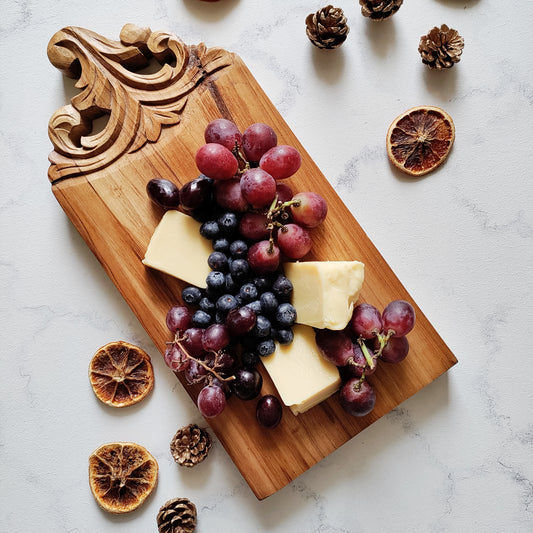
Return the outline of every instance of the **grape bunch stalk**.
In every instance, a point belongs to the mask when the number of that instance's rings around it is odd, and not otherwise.
[[[193,286],[185,287],[182,292],[183,305],[176,305],[168,311],[167,325],[174,336],[165,353],[166,364],[175,372],[183,372],[187,383],[203,385],[197,400],[199,409],[204,416],[211,417],[221,414],[230,395],[245,400],[255,399],[261,392],[262,378],[256,367],[260,359],[274,353],[276,344],[290,344],[294,336],[292,328],[296,321],[296,309],[291,305],[292,283],[283,274],[282,261],[301,260],[312,248],[311,231],[326,219],[327,205],[323,197],[311,191],[294,193],[285,180],[295,174],[301,166],[301,156],[294,147],[278,143],[276,132],[266,123],[254,123],[241,133],[233,122],[220,118],[209,123],[204,132],[205,143],[196,152],[195,161],[200,174],[179,188],[169,180],[154,177],[147,185],[147,194],[154,203],[164,210],[178,209],[200,222],[200,236],[211,241],[213,251],[207,259],[210,269],[205,289]],[[275,396],[267,395],[258,400],[255,415],[260,425],[273,428],[280,422],[282,410],[281,403]]]
[[[326,330],[316,330],[315,337],[321,354],[325,359],[339,368],[343,382],[339,395],[340,404],[346,412],[354,416],[365,416],[373,410],[376,402],[376,393],[371,384],[367,381],[367,377],[375,372],[379,360],[389,363],[399,363],[407,357],[409,350],[409,343],[406,336],[415,326],[415,311],[411,304],[404,300],[394,300],[387,305],[382,314],[374,305],[362,303],[355,307],[351,318],[346,328],[340,331]]]

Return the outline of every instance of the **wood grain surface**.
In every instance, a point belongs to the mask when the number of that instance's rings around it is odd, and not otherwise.
[[[359,299],[383,308],[392,299],[410,300],[417,313],[417,324],[409,336],[411,348],[408,358],[398,365],[383,364],[369,379],[376,389],[377,401],[374,411],[361,419],[345,414],[335,396],[300,416],[295,416],[285,407],[281,424],[273,430],[261,429],[255,419],[255,403],[231,398],[222,416],[207,421],[259,500],[271,495],[449,369],[457,361],[453,355],[302,146],[239,57],[223,50],[187,45],[171,34],[125,25],[117,42],[81,28],[63,28],[52,37],[47,52],[52,64],[77,81],[80,93],[50,119],[49,133],[54,149],[50,155],[49,178],[56,198],[162,354],[171,337],[165,325],[166,310],[180,301],[182,281],[147,268],[141,262],[150,238],[162,214],[149,200],[144,189],[152,177],[168,178],[180,186],[198,175],[193,156],[202,143],[206,123],[221,116],[233,120],[242,131],[253,122],[268,122],[278,134],[278,143],[295,146],[302,155],[302,168],[286,182],[296,191],[314,190],[324,196],[330,209],[325,223],[313,232],[314,247],[309,260],[358,260],[365,263],[365,283]],[[262,394],[277,393],[265,370]],[[108,118],[100,132],[91,132],[93,120],[102,116]],[[194,401],[200,388],[187,386],[182,377],[178,376]]]

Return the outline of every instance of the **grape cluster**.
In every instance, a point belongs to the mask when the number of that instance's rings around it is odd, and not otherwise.
[[[375,306],[364,302],[356,306],[347,327],[343,331],[317,330],[315,336],[318,348],[325,359],[339,367],[343,383],[339,393],[340,404],[346,412],[354,416],[364,416],[373,410],[376,400],[375,390],[366,378],[376,371],[378,359],[388,363],[397,363],[405,359],[409,350],[409,344],[406,336],[415,326],[415,310],[406,300],[396,300],[389,303],[381,313]]]
[[[234,123],[225,119],[216,119],[208,124],[204,133],[205,142],[196,153],[195,159],[200,175],[179,188],[171,181],[159,178],[152,179],[147,185],[148,196],[163,209],[179,209],[201,222],[200,235],[211,241],[213,250],[208,259],[210,270],[204,290],[190,285],[182,290],[182,299],[186,306],[176,306],[168,311],[167,326],[175,336],[165,353],[166,364],[175,372],[184,372],[186,382],[204,384],[198,398],[198,408],[206,418],[216,416],[223,411],[226,399],[233,394],[244,401],[256,398],[261,391],[262,379],[256,367],[260,357],[271,355],[275,350],[276,342],[289,345],[293,339],[292,327],[296,320],[296,309],[291,305],[292,283],[283,274],[281,263],[283,259],[301,259],[311,250],[312,242],[310,230],[323,222],[327,214],[327,204],[321,196],[313,192],[293,193],[291,187],[282,181],[291,176],[301,167],[300,153],[290,145],[277,145],[277,135],[271,127],[262,123],[251,124],[242,134]],[[266,427],[276,427],[281,417],[281,404],[275,396],[267,395],[257,403],[257,422]]]

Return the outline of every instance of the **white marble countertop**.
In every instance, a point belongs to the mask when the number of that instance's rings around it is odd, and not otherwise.
[[[533,66],[530,49],[533,2],[522,2],[520,7],[495,0],[406,0],[394,18],[377,25],[362,17],[356,0],[337,2],[344,10],[351,30],[345,43],[336,51],[319,51],[305,37],[305,16],[326,4],[297,0],[222,0],[214,4],[193,0],[57,2],[5,0],[0,23],[2,70],[0,107],[2,176],[1,212],[1,317],[0,532],[156,532],[155,516],[162,503],[177,496],[189,497],[198,507],[198,532],[465,532],[532,532],[533,528],[533,362],[530,339],[533,289],[533,166]],[[169,441],[180,426],[203,420],[179,383],[169,371],[135,317],[52,196],[47,176],[48,119],[77,92],[47,60],[46,43],[63,26],[82,26],[115,40],[126,22],[175,33],[190,45],[202,42],[238,53],[460,362],[455,367],[276,494],[259,502],[217,441],[207,461],[192,470],[178,469],[169,452]],[[160,478],[156,491],[141,509],[123,517],[101,512],[90,492],[87,477],[87,457],[98,445],[113,440],[131,440],[145,445],[159,460]],[[384,142],[388,125],[400,112],[419,104],[442,106],[454,119],[458,136],[447,163],[421,180],[405,178],[388,163]],[[125,412],[104,407],[91,392],[87,376],[88,361],[98,347],[118,338],[142,345],[152,356],[157,381],[151,397]],[[446,72],[431,71],[422,64],[417,50],[419,37],[443,22],[458,30],[466,42],[461,62]]]

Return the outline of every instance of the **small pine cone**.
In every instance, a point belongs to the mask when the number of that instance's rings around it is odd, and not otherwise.
[[[306,18],[306,34],[313,44],[319,48],[326,49],[334,49],[341,45],[346,39],[349,29],[346,18],[341,8],[335,8],[331,4],[313,13],[309,14]]]
[[[361,5],[361,11],[362,15],[376,21],[381,21],[391,16],[397,12],[403,3],[403,0],[359,0],[359,4]]]
[[[177,463],[181,466],[192,467],[201,462],[206,458],[211,447],[211,440],[207,431],[195,424],[191,424],[179,429],[174,436],[170,444],[170,448],[172,455]]]
[[[186,498],[176,498],[166,502],[160,509],[157,516],[158,533],[190,533],[194,532],[196,527],[197,513],[196,507],[191,501]]]
[[[421,37],[418,50],[422,58],[422,62],[432,69],[440,70],[450,68],[456,63],[460,61],[460,57],[463,51],[464,44],[464,40],[456,30],[448,28],[444,23],[440,28],[435,27],[426,35]]]

